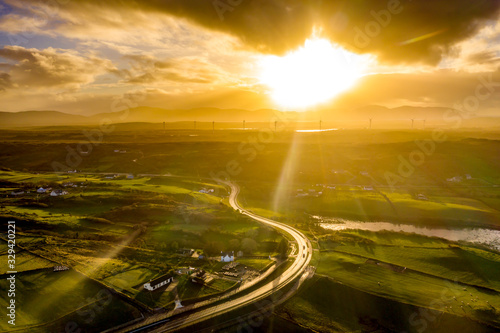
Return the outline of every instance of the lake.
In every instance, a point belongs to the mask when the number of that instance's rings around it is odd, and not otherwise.
[[[325,229],[334,230],[338,230],[355,229],[373,231],[375,232],[384,230],[388,231],[412,233],[432,237],[437,237],[452,241],[463,241],[481,244],[493,249],[500,251],[500,230],[481,228],[433,228],[421,227],[405,224],[397,224],[385,222],[366,222],[337,219],[332,219],[328,224],[329,219],[322,218],[318,216],[313,217],[324,222],[319,225]]]

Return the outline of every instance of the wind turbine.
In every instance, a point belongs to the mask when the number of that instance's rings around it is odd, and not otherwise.
[[[369,118],[369,129],[373,128],[372,127],[372,118]]]
[[[414,129],[414,119],[411,119],[412,124],[411,125],[411,129]]]

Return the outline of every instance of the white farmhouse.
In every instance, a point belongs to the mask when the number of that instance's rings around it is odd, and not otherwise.
[[[158,289],[166,285],[171,283],[173,280],[173,276],[169,275],[165,275],[163,276],[158,278],[154,280],[152,280],[144,284],[144,289],[146,290],[153,291]]]
[[[59,190],[55,190],[51,192],[50,195],[51,196],[56,196],[67,195],[68,193],[67,191]]]
[[[234,251],[228,252],[222,252],[221,250],[221,262],[230,262],[234,261]]]

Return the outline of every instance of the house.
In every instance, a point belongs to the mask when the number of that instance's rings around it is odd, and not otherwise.
[[[242,252],[241,250],[237,252],[237,257],[242,257],[244,255],[243,250]]]
[[[417,194],[417,200],[423,200],[427,201],[429,199],[423,194]]]
[[[129,174],[125,177],[128,179],[134,179],[134,175],[133,174]]]
[[[470,174],[466,174],[465,176],[467,180],[473,179],[472,178],[472,176]]]
[[[37,188],[37,193],[46,193],[47,189],[46,189],[42,187],[41,186],[38,190]]]
[[[460,182],[462,181],[462,177],[458,176],[456,176],[454,177],[445,179],[449,182]]]
[[[368,176],[370,174],[366,171],[361,171],[360,174],[364,176]]]
[[[51,192],[50,195],[51,196],[56,196],[67,195],[68,193],[67,191],[59,190],[55,190]]]
[[[371,186],[363,186],[363,190],[368,191],[373,191],[373,187]]]
[[[195,251],[194,249],[184,248],[182,248],[177,250],[177,253],[183,256],[189,257],[193,255]]]
[[[144,284],[144,289],[149,291],[153,291],[158,289],[166,285],[170,284],[173,280],[173,276],[168,274],[163,276],[162,276],[154,280],[150,280],[150,281]]]
[[[25,193],[24,191],[19,191],[15,192],[17,191],[13,191],[12,190],[11,195],[18,196],[16,195],[21,195]]]
[[[203,269],[192,274],[191,275],[191,280],[193,283],[206,284],[207,284],[213,281],[213,278],[207,274],[206,273]]]
[[[54,266],[53,268],[53,272],[56,272],[69,270],[69,267],[65,266]]]
[[[221,251],[221,262],[229,262],[234,261],[234,251],[229,252],[225,252]]]

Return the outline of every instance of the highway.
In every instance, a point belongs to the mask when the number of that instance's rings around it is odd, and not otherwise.
[[[237,198],[240,191],[239,186],[233,183],[224,183],[232,189],[229,198],[229,202],[231,206],[242,214],[247,216],[257,221],[270,226],[288,234],[293,238],[296,243],[296,256],[294,261],[282,275],[267,283],[253,291],[243,295],[236,294],[220,304],[189,313],[184,314],[178,318],[173,317],[167,320],[163,320],[130,330],[127,332],[143,332],[147,330],[149,332],[169,332],[195,324],[232,310],[251,304],[271,295],[291,283],[297,278],[302,276],[309,264],[312,254],[312,249],[309,240],[299,231],[285,224],[262,217],[246,210],[239,205]]]

